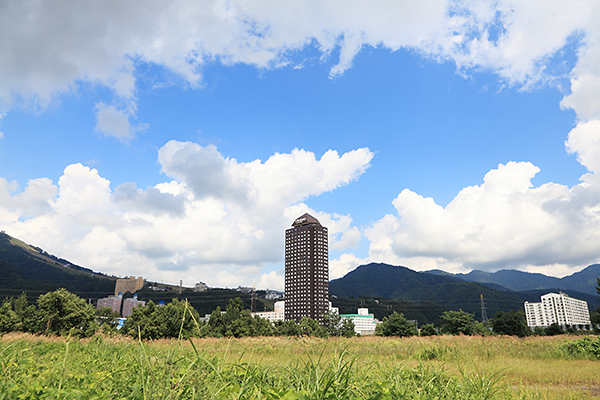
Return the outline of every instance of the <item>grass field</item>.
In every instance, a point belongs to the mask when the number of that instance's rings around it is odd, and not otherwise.
[[[205,339],[141,342],[121,337],[98,336],[81,341],[16,334],[6,334],[0,340],[0,360],[2,371],[0,399],[269,399],[564,399],[600,398],[600,361],[566,352],[564,343],[581,337],[564,336],[523,338],[454,336],[399,338],[368,337],[347,339],[285,338]]]

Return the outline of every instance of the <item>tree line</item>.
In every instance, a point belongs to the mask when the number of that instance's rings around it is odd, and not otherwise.
[[[219,307],[212,312],[208,321],[202,320],[199,314],[188,302],[175,299],[167,305],[158,305],[150,300],[145,307],[136,307],[121,329],[117,329],[120,315],[109,308],[97,309],[66,289],[59,289],[39,296],[35,304],[29,304],[25,292],[16,298],[7,298],[0,307],[0,334],[10,332],[23,332],[47,335],[68,336],[82,338],[92,336],[98,332],[113,334],[122,334],[141,339],[153,339],[187,337],[234,337],[259,336],[281,336],[350,337],[355,335],[354,325],[351,320],[341,317],[335,312],[326,313],[320,323],[305,316],[298,324],[294,321],[276,321],[273,325],[267,320],[251,314],[249,310],[244,309],[241,298],[232,298],[224,311]],[[498,312],[487,326],[475,320],[473,314],[462,311],[445,311],[441,316],[443,322],[439,328],[429,323],[418,329],[414,321],[407,320],[402,313],[394,312],[377,325],[375,334],[381,336],[428,336],[442,334],[485,335],[498,334],[519,336],[560,334],[565,332],[561,326],[551,326],[545,329],[537,328],[533,331],[527,326],[524,311]],[[575,332],[574,326],[569,331]]]
[[[329,313],[324,316],[321,324],[309,318],[304,318],[298,323],[291,321],[278,321],[274,324],[263,318],[252,316],[249,310],[244,309],[242,300],[238,298],[231,299],[223,313],[220,307],[213,311],[208,321],[203,321],[196,310],[187,302],[175,299],[166,305],[158,305],[150,301],[143,307],[135,308],[121,329],[117,329],[120,315],[109,308],[97,309],[78,296],[63,288],[40,296],[34,304],[29,304],[25,292],[16,298],[7,298],[0,307],[0,334],[11,332],[21,332],[47,335],[68,336],[81,338],[90,337],[99,332],[128,335],[135,338],[152,339],[187,337],[234,337],[257,336],[302,336],[306,335],[322,337],[337,336],[354,337],[354,324],[334,313]]]

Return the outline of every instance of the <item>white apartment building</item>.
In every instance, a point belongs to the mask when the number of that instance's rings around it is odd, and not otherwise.
[[[590,317],[587,302],[572,298],[562,292],[558,294],[551,293],[541,296],[541,302],[537,303],[524,302],[524,306],[528,326],[532,328],[537,327],[547,327],[554,323],[562,326],[569,325],[591,325]]]
[[[369,314],[368,308],[359,308],[357,314],[347,314],[339,315],[343,318],[350,319],[354,324],[354,328],[356,333],[362,336],[375,334],[375,327],[379,321],[374,318],[374,314]]]
[[[279,301],[274,303],[274,311],[256,312],[252,313],[252,317],[256,315],[260,317],[269,320],[272,324],[276,321],[283,321],[285,317],[285,308],[284,301]]]

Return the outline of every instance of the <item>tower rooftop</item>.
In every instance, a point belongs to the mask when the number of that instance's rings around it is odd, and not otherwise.
[[[299,217],[293,222],[292,227],[295,227],[303,225],[314,224],[321,226],[320,222],[315,218],[309,214],[307,213],[306,213]]]

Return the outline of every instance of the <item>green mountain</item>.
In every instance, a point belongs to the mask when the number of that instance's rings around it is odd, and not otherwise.
[[[380,263],[372,263],[367,265],[360,266],[340,279],[332,280],[329,285],[330,294],[342,297],[357,297],[376,298],[381,297],[409,301],[414,303],[425,302],[435,303],[452,310],[462,310],[467,312],[474,313],[476,319],[481,319],[481,294],[484,298],[488,317],[492,317],[497,311],[508,311],[523,308],[523,301],[517,293],[511,291],[494,289],[476,282],[468,282],[451,276],[439,275],[414,271],[402,266],[396,266]]]
[[[0,232],[0,299],[21,294],[23,291],[27,292],[29,300],[33,301],[41,294],[63,287],[83,298],[96,300],[114,293],[116,278],[97,273],[89,269],[73,264],[66,260],[53,256],[42,249],[25,243],[8,235],[4,232]]]
[[[466,274],[450,274],[443,271],[435,270],[426,272],[432,274],[454,277],[467,281],[480,283],[488,285],[498,285],[514,291],[526,291],[556,288],[575,291],[592,295],[597,295],[596,288],[597,282],[596,278],[600,276],[600,264],[593,264],[581,271],[566,277],[560,278],[552,277],[537,273],[531,273],[513,270],[502,270],[492,273],[482,271],[478,270],[474,270]]]

